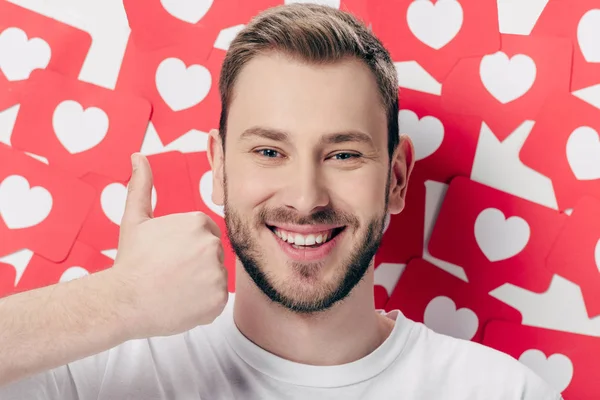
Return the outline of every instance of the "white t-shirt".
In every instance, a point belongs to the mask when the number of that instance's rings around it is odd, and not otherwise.
[[[276,356],[253,344],[237,328],[233,319],[233,303],[236,296],[232,294],[224,311],[211,325],[197,327],[179,335],[129,341],[104,352],[17,382],[0,389],[0,400],[139,400],[298,399],[324,399],[497,400],[558,400],[563,398],[530,370],[512,357],[482,345],[437,334],[422,324],[407,319],[400,311],[380,312],[396,322],[390,335],[374,352],[355,362],[336,366],[310,366],[289,361]]]

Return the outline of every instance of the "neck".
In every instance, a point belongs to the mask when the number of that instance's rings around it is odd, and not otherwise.
[[[374,351],[389,336],[394,325],[393,321],[375,312],[373,290],[373,278],[374,264],[371,264],[363,279],[342,302],[335,304],[332,308],[316,315],[309,316],[297,314],[273,302],[260,291],[238,261],[236,268],[236,288],[234,308],[234,320],[239,330],[250,340],[260,347],[279,357],[295,362],[311,365],[338,365],[352,362],[362,358]]]

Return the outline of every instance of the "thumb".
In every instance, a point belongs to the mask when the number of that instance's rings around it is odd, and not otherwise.
[[[132,225],[136,225],[148,219],[153,218],[153,214],[151,200],[153,184],[153,178],[150,165],[146,157],[139,153],[134,153],[131,158],[132,162],[132,175],[128,185],[128,190],[124,212],[121,225],[126,227]]]

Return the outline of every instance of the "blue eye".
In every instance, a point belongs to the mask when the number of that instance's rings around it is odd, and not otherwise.
[[[336,156],[338,160],[346,160],[352,158],[359,158],[360,156],[359,154],[351,153],[338,153],[334,155],[335,158]]]
[[[262,149],[257,151],[264,156],[270,158],[276,158],[279,153],[275,150],[271,149]]]

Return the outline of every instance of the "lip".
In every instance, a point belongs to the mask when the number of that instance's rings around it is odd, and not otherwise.
[[[294,261],[318,261],[328,256],[335,247],[342,236],[346,234],[346,229],[343,230],[332,239],[319,247],[315,248],[296,249],[276,236],[274,232],[267,228],[274,239],[285,254]]]
[[[296,233],[307,235],[312,233],[313,234],[330,230],[343,227],[345,225],[322,224],[306,225],[280,224],[272,224],[267,222],[266,225],[275,227],[283,230],[287,232],[291,232]]]

